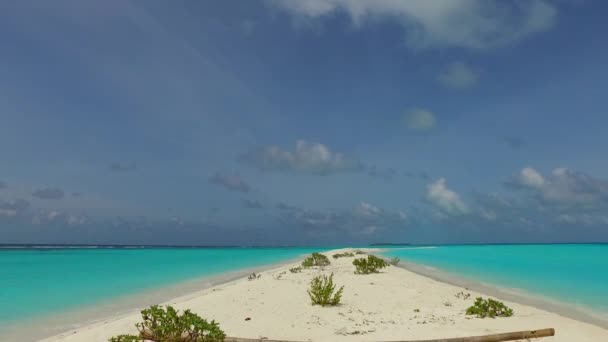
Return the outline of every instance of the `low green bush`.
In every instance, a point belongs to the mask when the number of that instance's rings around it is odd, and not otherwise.
[[[355,253],[355,254],[359,255],[364,254],[368,254],[360,250],[356,250]]]
[[[479,318],[483,318],[488,317],[492,318],[499,317],[511,317],[513,314],[513,310],[504,305],[502,302],[489,298],[486,300],[481,297],[477,297],[475,302],[473,306],[469,307],[466,311],[466,315],[475,315]]]
[[[310,285],[310,289],[307,291],[313,305],[330,306],[334,306],[339,304],[343,292],[344,286],[341,286],[338,291],[335,291],[336,286],[333,282],[333,272],[329,277],[326,275],[322,275],[314,277],[311,281]]]
[[[329,260],[325,255],[318,253],[311,253],[313,254],[309,257],[307,257],[302,263],[302,267],[307,268],[317,266],[326,266],[330,265],[330,261]]]
[[[300,273],[302,271],[302,267],[301,266],[297,266],[299,267],[290,268],[290,272],[293,273]]]
[[[353,260],[353,264],[356,268],[355,274],[363,274],[378,273],[380,269],[381,269],[390,265],[383,259],[377,257],[373,255],[368,255],[368,259],[362,258]]]
[[[173,307],[169,306],[165,307],[154,305],[147,309],[141,311],[143,322],[135,324],[140,335],[120,335],[110,338],[108,342],[134,342],[147,341],[178,342],[182,341],[211,342],[220,342],[225,340],[225,333],[221,330],[218,323],[214,321],[209,322],[189,310],[185,310],[180,315]]]
[[[354,257],[354,253],[349,252],[345,252],[343,253],[338,253],[333,255],[333,258],[336,259],[343,257]]]

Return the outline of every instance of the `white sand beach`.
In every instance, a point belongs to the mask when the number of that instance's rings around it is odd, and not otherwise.
[[[465,315],[465,309],[473,304],[475,297],[486,295],[434,280],[399,267],[387,267],[377,274],[363,275],[354,274],[353,257],[334,259],[330,256],[344,249],[325,253],[331,259],[331,265],[324,268],[303,269],[301,273],[292,273],[288,270],[300,264],[290,264],[259,272],[261,278],[254,280],[242,278],[162,303],[180,309],[190,309],[205,318],[219,321],[222,329],[231,337],[281,339],[299,341],[364,341],[425,339],[470,336],[547,328],[556,328],[556,336],[540,339],[548,342],[565,341],[589,342],[608,341],[608,329],[561,316],[557,314],[517,303],[504,301],[516,313],[510,318],[483,319]],[[136,332],[134,324],[140,320],[139,310],[135,310],[131,313],[106,319],[42,340],[48,342],[82,342],[107,341],[110,336]],[[338,286],[345,285],[342,303],[336,307],[312,306],[306,291],[310,281],[315,275],[332,273]],[[456,294],[462,291],[472,295],[467,299],[457,298]]]

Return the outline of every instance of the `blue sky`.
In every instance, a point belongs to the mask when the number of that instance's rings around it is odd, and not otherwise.
[[[384,241],[435,243],[608,241],[608,163],[606,159],[608,90],[606,3],[599,1],[484,1],[478,0],[412,1],[302,0],[169,2],[162,1],[26,1],[4,6],[0,12],[0,119],[0,152],[3,158],[0,174],[0,243],[282,244],[330,244]]]

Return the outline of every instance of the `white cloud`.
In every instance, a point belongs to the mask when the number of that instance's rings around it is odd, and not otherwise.
[[[360,233],[364,235],[368,235],[376,233],[380,228],[376,226],[367,226],[369,227],[365,227]]]
[[[476,71],[462,62],[455,62],[450,64],[446,70],[441,73],[438,77],[439,82],[443,84],[444,86],[457,89],[462,89],[469,88],[475,85],[478,79],[478,75]]]
[[[557,223],[567,225],[573,225],[579,228],[581,225],[586,226],[605,227],[608,223],[608,216],[604,214],[592,213],[594,214],[586,213],[569,213],[565,214],[560,214],[556,217],[554,219]]]
[[[361,202],[357,208],[357,212],[360,214],[364,216],[370,216],[377,215],[381,213],[381,210],[377,207],[369,203],[365,202]]]
[[[361,27],[371,22],[383,19],[394,21],[402,26],[408,43],[411,47],[420,48],[442,47],[446,46],[479,49],[490,48],[516,42],[532,34],[548,30],[554,25],[558,10],[547,0],[534,0],[513,2],[482,0],[353,0],[273,0],[269,2],[299,18],[312,19],[332,16],[337,13],[344,13],[349,16],[355,27]]]
[[[261,170],[270,171],[291,171],[324,175],[326,174],[344,172],[358,172],[363,170],[363,164],[356,159],[348,157],[341,153],[333,152],[326,146],[322,144],[309,142],[302,140],[298,140],[293,151],[285,150],[278,146],[274,145],[267,146],[254,150],[250,151],[239,157],[240,162],[252,165]]]
[[[61,215],[61,213],[53,210],[54,211],[50,211],[47,215],[48,220],[51,221],[52,221]]]
[[[362,202],[353,208],[345,209],[329,209],[313,210],[289,206],[282,204],[278,207],[279,210],[277,218],[282,224],[318,231],[322,231],[338,233],[359,234],[372,234],[381,230],[392,229],[397,229],[409,224],[407,215],[402,211],[392,211],[377,207],[367,202]]]
[[[419,108],[415,108],[405,113],[402,119],[407,128],[414,131],[428,131],[434,128],[436,124],[436,120],[434,114],[427,110]]]
[[[220,185],[230,190],[234,191],[243,192],[245,193],[250,191],[250,186],[242,179],[237,175],[233,175],[225,173],[220,172],[216,172],[216,173],[208,179],[212,183]]]
[[[8,201],[0,200],[0,218],[12,218],[21,215],[29,209],[30,205],[28,201],[21,199],[16,199],[18,200]]]
[[[542,189],[543,198],[548,201],[553,201],[592,205],[595,204],[601,204],[608,201],[608,182],[592,178],[588,175],[565,168],[555,168],[552,172],[549,182]]]
[[[86,223],[86,217],[83,216],[69,215],[67,221],[68,225],[82,225]]]
[[[70,226],[84,225],[88,223],[88,219],[85,215],[71,214],[51,209],[40,209],[35,212],[33,212],[28,216],[27,221],[34,225],[49,224],[53,224],[62,225],[66,224]]]
[[[447,187],[446,180],[445,178],[439,178],[436,182],[432,183],[427,186],[427,199],[433,204],[444,212],[451,215],[460,215],[468,213],[468,208],[457,193]]]
[[[520,205],[519,211],[537,217],[536,222],[545,222],[554,221],[561,224],[571,224],[575,222],[586,225],[605,225],[605,219],[608,215],[608,181],[594,178],[586,174],[561,167],[555,169],[547,176],[542,175],[532,168],[527,167],[521,170],[519,177],[515,182],[507,182],[506,185],[516,189],[527,189],[531,195],[524,204]]]
[[[533,168],[527,167],[521,170],[518,180],[516,184],[534,190],[536,195],[545,202],[556,202],[573,205],[577,204],[590,205],[599,205],[608,204],[608,182],[593,178],[580,172],[576,172],[562,167],[554,169],[548,177],[544,177]]]
[[[515,196],[497,193],[472,193],[470,203],[463,203],[456,193],[449,189],[443,178],[432,184],[429,184],[427,198],[437,209],[430,213],[414,211],[414,219],[422,221],[429,217],[436,221],[458,227],[465,227],[522,229],[530,231],[537,228],[536,232],[565,229],[569,227],[573,229],[579,229],[584,226],[604,229],[608,224],[608,180],[594,178],[586,174],[565,168],[557,168],[547,175],[543,175],[530,167],[521,170],[517,178],[506,183],[509,188],[520,191]]]
[[[528,187],[540,189],[544,185],[545,181],[543,176],[539,172],[534,169],[530,167],[524,167],[520,173],[519,180],[521,184]]]
[[[489,221],[493,221],[497,219],[497,215],[495,211],[482,208],[480,211],[480,216],[485,219]]]

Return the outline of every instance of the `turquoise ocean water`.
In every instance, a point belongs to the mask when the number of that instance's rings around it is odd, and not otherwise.
[[[128,249],[120,248],[0,249],[0,327],[20,321],[78,308],[140,292],[145,289],[153,289],[207,276],[211,276],[246,268],[261,266],[296,258],[308,253],[330,249],[320,248],[146,248]],[[501,287],[522,289],[527,292],[579,305],[608,314],[608,244],[566,245],[482,245],[388,248],[382,253],[387,256],[397,256],[406,261],[431,266],[439,270]]]
[[[551,245],[464,245],[438,246],[430,248],[411,247],[387,249],[383,255],[399,257],[401,260],[432,267],[445,272],[505,288],[515,288],[531,294],[535,294],[564,303],[575,304],[603,314],[608,314],[608,244],[555,244]]]
[[[324,248],[136,248],[132,249],[118,248],[37,248],[18,249],[0,249],[0,327],[24,319],[35,318],[49,314],[77,308],[126,295],[139,292],[143,289],[153,289],[192,279],[215,275],[246,268],[267,265],[288,260],[315,251],[327,250]]]

